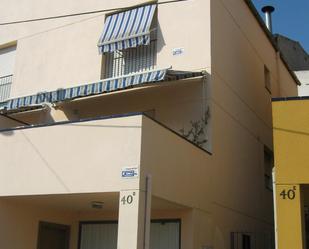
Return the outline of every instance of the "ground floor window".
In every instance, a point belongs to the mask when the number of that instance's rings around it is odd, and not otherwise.
[[[102,221],[95,222],[91,221],[92,222],[80,222],[79,241],[79,249],[100,249],[104,248],[113,249],[117,249],[117,240],[118,222]],[[150,235],[150,249],[180,249],[180,220],[152,220],[151,224]]]

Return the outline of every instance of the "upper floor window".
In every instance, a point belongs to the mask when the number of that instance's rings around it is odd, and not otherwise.
[[[127,74],[141,72],[154,69],[156,62],[156,40],[152,40],[148,46],[141,46],[134,48],[130,48],[120,51],[118,50],[111,53],[106,54],[104,60],[104,71],[103,78],[111,78],[116,77]]]
[[[270,94],[271,92],[271,75],[269,70],[265,65],[264,67],[264,81],[265,87]]]
[[[157,49],[156,45],[157,35],[156,37],[157,21],[156,4],[142,6],[122,12],[107,16],[103,31],[98,44],[100,53],[103,53],[102,72],[102,78],[111,78],[123,75],[145,71],[154,69],[156,62],[156,54]]]
[[[272,172],[274,161],[273,157],[273,153],[270,149],[265,146],[264,147],[264,180],[265,188],[271,191],[273,190]]]
[[[14,69],[16,50],[16,46],[12,46],[1,49],[0,50],[0,102],[2,102],[6,100],[10,97],[11,87]]]

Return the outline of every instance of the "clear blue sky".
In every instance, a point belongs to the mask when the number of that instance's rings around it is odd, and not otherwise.
[[[261,12],[261,8],[265,5],[271,5],[275,7],[275,11],[273,14],[273,32],[281,34],[295,40],[299,41],[309,54],[309,0],[252,0],[259,12],[264,17],[263,13]]]

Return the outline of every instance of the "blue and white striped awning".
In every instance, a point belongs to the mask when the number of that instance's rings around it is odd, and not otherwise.
[[[41,92],[37,94],[8,100],[6,104],[1,108],[3,109],[10,110],[33,105],[37,105],[47,103],[53,103],[67,100],[71,100],[76,98],[94,95],[99,94],[106,92],[110,92],[127,88],[146,83],[157,82],[164,80],[167,70],[166,68],[162,70],[156,70],[122,76],[123,77],[105,79],[97,82],[74,87],[63,89],[59,89],[54,91],[48,92]]]
[[[175,71],[168,69],[162,69],[160,70],[155,70],[144,72],[126,75],[120,77],[101,80],[97,82],[82,85],[48,92],[42,92],[32,95],[10,99],[4,103],[0,103],[0,110],[11,111],[33,107],[34,107],[48,103],[54,103],[71,100],[78,98],[106,93],[138,86],[149,83],[156,83],[164,81],[177,80],[202,76],[203,72],[197,72]]]
[[[122,12],[111,15],[107,17],[105,22],[103,31],[98,43],[99,51],[100,53],[111,52],[128,48],[135,47],[142,45],[148,45],[150,42],[150,29],[153,17],[155,12],[156,6],[154,3],[153,5],[149,5],[143,6]]]

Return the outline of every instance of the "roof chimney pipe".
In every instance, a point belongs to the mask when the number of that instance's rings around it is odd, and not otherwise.
[[[265,6],[261,9],[264,14],[265,12],[265,19],[266,25],[270,32],[272,33],[272,12],[274,12],[275,8],[272,6]]]

